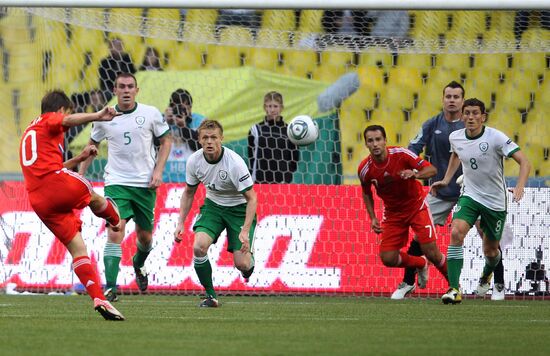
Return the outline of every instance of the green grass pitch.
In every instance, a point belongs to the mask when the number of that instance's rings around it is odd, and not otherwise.
[[[121,322],[107,322],[93,309],[91,300],[85,296],[14,296],[0,295],[0,355],[291,355],[518,355],[550,355],[550,303],[546,301],[514,301],[466,300],[460,305],[443,305],[439,300],[414,298],[402,301],[392,301],[386,298],[319,297],[244,297],[222,296],[220,309],[198,309],[199,298],[186,296],[160,296],[154,295],[124,296],[115,304],[128,320]]]

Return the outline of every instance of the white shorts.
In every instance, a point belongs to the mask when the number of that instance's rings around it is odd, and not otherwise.
[[[428,194],[427,199],[430,211],[431,211],[432,217],[434,224],[442,226],[446,223],[447,219],[453,208],[456,204],[456,201],[448,201],[437,198],[430,194]]]

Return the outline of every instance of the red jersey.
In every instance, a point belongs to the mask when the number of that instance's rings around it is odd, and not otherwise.
[[[24,177],[26,186],[29,192],[34,190],[41,186],[41,179],[48,174],[63,169],[64,133],[68,128],[61,125],[65,114],[51,112],[42,115],[31,122],[22,137],[20,145],[20,163]]]
[[[358,170],[358,174],[361,184],[364,193],[369,194],[371,191],[371,185],[375,186],[378,195],[384,202],[385,210],[402,214],[407,215],[418,210],[422,205],[425,195],[422,185],[419,181],[413,178],[409,179],[401,179],[400,172],[406,169],[414,169],[419,170],[431,164],[406,148],[389,146],[387,149],[387,156],[385,161],[380,163],[374,161],[371,154],[359,164]]]

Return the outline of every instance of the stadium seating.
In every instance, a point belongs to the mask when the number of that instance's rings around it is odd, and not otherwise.
[[[317,56],[316,52],[312,51],[294,50],[288,50],[283,53],[283,67],[282,72],[286,74],[300,77],[305,78],[312,75],[315,70],[317,66]]]
[[[211,25],[215,25],[218,15],[218,10],[212,9],[188,9],[185,16],[185,21],[188,23],[200,24]]]
[[[262,28],[274,30],[279,31],[293,31],[296,27],[296,16],[294,10],[264,10],[262,18]]]
[[[309,33],[319,33],[323,32],[321,22],[323,14],[323,10],[302,10],[300,16],[299,24],[298,28],[298,32]]]

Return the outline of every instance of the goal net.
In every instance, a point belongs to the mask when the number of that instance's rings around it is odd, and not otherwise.
[[[371,231],[356,174],[358,163],[368,155],[361,133],[368,124],[381,124],[387,129],[389,145],[407,146],[425,121],[442,110],[442,87],[454,80],[465,86],[466,96],[482,99],[489,110],[489,125],[501,130],[518,143],[533,165],[527,194],[521,204],[510,204],[508,219],[515,237],[504,249],[505,282],[507,294],[547,292],[544,268],[550,255],[548,205],[550,197],[547,180],[550,175],[548,109],[550,102],[550,13],[546,11],[437,11],[142,9],[56,8],[2,8],[0,14],[0,38],[2,123],[0,172],[1,180],[0,287],[14,282],[19,289],[71,291],[77,280],[70,268],[70,256],[33,213],[21,181],[18,153],[19,140],[28,123],[40,113],[40,99],[47,90],[61,89],[71,96],[77,111],[88,112],[117,103],[112,93],[113,75],[123,70],[135,73],[140,90],[137,101],[166,111],[172,93],[181,87],[192,95],[193,114],[219,120],[224,126],[224,144],[241,155],[248,164],[254,143],[251,128],[264,120],[264,94],[273,91],[283,94],[285,123],[302,114],[312,116],[320,130],[319,139],[313,144],[299,148],[299,158],[289,181],[255,185],[260,198],[255,247],[256,271],[247,284],[233,266],[224,234],[208,253],[214,270],[214,285],[222,293],[302,293],[382,296],[390,294],[402,279],[402,270],[385,268],[379,260],[377,238]],[[172,244],[185,177],[185,159],[190,148],[183,139],[177,137],[164,173],[165,184],[158,191],[153,250],[147,262],[151,291],[174,293],[200,293],[202,289],[193,268],[191,221],[186,224],[186,239],[181,245]],[[484,263],[480,239],[473,230],[466,239],[464,268],[461,281],[465,294],[474,291]],[[87,209],[82,211],[83,235],[98,271],[103,275],[103,249],[106,239],[105,225]],[[130,222],[127,229],[118,283],[123,292],[137,291],[130,259],[135,250],[134,224]],[[67,155],[79,152],[89,140],[90,126],[71,129],[66,136]],[[101,153],[86,174],[102,192],[106,150],[103,142]],[[421,296],[438,296],[446,290],[446,282],[432,269],[428,288],[414,293]],[[279,147],[266,146],[264,157],[274,157],[269,171],[281,167]],[[438,229],[440,248],[445,254],[450,232],[448,226]],[[506,161],[504,172],[513,186],[519,165]],[[381,216],[381,202],[376,200],[377,213]],[[197,201],[191,215],[198,214]]]

